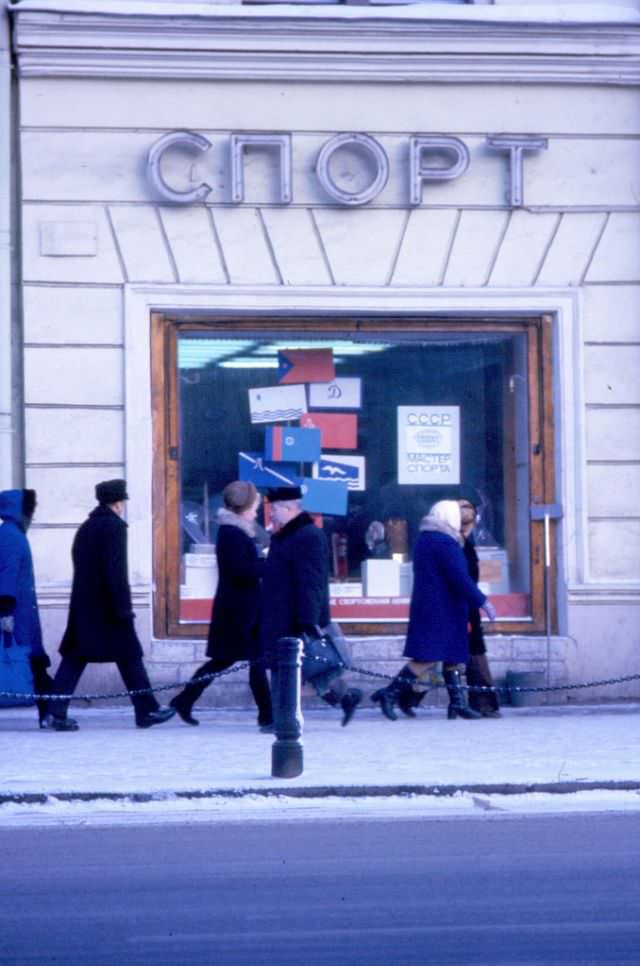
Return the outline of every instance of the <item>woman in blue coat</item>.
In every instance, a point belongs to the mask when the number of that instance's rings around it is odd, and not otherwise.
[[[223,492],[224,506],[218,512],[219,527],[216,546],[219,580],[214,600],[206,653],[210,659],[198,669],[189,683],[170,703],[184,722],[194,726],[199,723],[192,713],[193,705],[213,679],[197,680],[207,675],[219,673],[239,661],[250,660],[249,683],[258,711],[258,725],[265,730],[270,730],[273,724],[270,689],[265,667],[259,660],[258,634],[259,620],[260,582],[265,562],[259,555],[254,541],[256,515],[261,500],[252,482],[234,481],[226,486]]]
[[[3,522],[0,528],[0,625],[2,630],[13,634],[17,643],[28,649],[36,693],[40,694],[48,692],[52,682],[46,670],[50,661],[43,648],[41,627],[36,596],[34,574],[31,550],[26,534],[36,507],[36,491],[29,489],[4,490],[0,495],[0,517]],[[46,713],[47,701],[37,701],[40,723]]]
[[[394,707],[403,692],[413,687],[419,677],[437,662],[443,662],[443,674],[449,697],[448,718],[480,718],[478,714],[469,708],[461,685],[458,665],[468,662],[468,624],[470,608],[482,608],[491,620],[495,618],[494,608],[470,577],[462,548],[461,511],[457,501],[445,500],[435,504],[422,522],[414,550],[413,564],[414,580],[404,655],[410,659],[389,686],[372,694],[372,700],[380,704],[383,714],[392,720],[396,719]]]

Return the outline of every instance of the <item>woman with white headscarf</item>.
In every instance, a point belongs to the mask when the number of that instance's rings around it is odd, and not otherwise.
[[[383,714],[393,721],[397,718],[394,707],[403,691],[412,689],[418,678],[436,662],[443,661],[443,674],[450,701],[447,714],[449,718],[480,718],[479,714],[469,708],[461,685],[458,665],[468,662],[468,624],[470,608],[482,608],[491,621],[495,618],[495,609],[470,577],[462,546],[460,505],[454,499],[437,502],[422,520],[413,558],[414,584],[411,598],[408,630],[403,654],[409,661],[387,687],[376,691],[372,696],[373,701],[380,704]]]

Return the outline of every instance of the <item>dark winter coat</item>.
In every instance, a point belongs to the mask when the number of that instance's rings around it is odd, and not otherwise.
[[[315,525],[309,513],[302,512],[272,536],[262,584],[262,625],[260,639],[263,653],[268,663],[274,665],[276,658],[277,641],[282,637],[299,635],[305,626],[325,626],[330,622],[329,605],[329,550],[325,534]]]
[[[428,516],[416,542],[413,559],[414,581],[404,655],[418,661],[442,661],[453,664],[468,662],[468,620],[471,607],[481,607],[486,599],[469,575],[467,563],[454,531]]]
[[[0,527],[0,597],[7,600],[6,612],[14,616],[14,635],[17,643],[28,648],[31,656],[44,659],[47,665],[49,661],[43,648],[41,627],[36,597],[35,582],[31,550],[24,528],[22,511],[23,491],[18,489],[0,492],[0,517],[4,521]]]
[[[74,572],[68,621],[59,652],[64,656],[73,656],[89,662],[113,662],[142,656],[142,649],[135,631],[128,572],[127,549],[127,524],[109,506],[99,505],[77,531],[72,546]]]
[[[478,655],[485,654],[486,650],[480,612],[478,607],[471,607],[469,611],[469,651],[471,655]],[[463,551],[467,564],[469,575],[477,586],[480,573],[478,556],[472,536],[468,536],[464,541]]]
[[[219,581],[213,604],[212,617],[208,637],[207,655],[217,660],[255,660],[259,655],[258,635],[260,606],[260,579],[266,562],[259,557],[256,546],[250,534],[250,527],[240,516],[224,509],[218,513],[219,527],[217,537],[216,550],[219,574]]]

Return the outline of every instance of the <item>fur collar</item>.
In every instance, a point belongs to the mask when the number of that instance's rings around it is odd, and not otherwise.
[[[438,532],[450,537],[456,541],[461,548],[464,543],[464,539],[461,534],[445,522],[433,516],[426,515],[422,520],[420,526],[420,531],[434,532]]]
[[[255,526],[253,522],[247,520],[225,507],[220,507],[217,513],[217,521],[219,525],[228,525],[236,527],[241,530],[250,537],[253,538],[255,534]]]
[[[294,517],[280,530],[274,533],[272,539],[279,539],[286,538],[305,526],[314,524],[313,518],[305,511],[303,511]]]

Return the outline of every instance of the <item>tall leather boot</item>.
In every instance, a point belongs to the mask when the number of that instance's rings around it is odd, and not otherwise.
[[[397,703],[401,711],[408,717],[413,718],[417,717],[415,710],[421,703],[428,692],[429,688],[418,691],[412,688],[403,689],[398,696]]]
[[[458,717],[470,720],[473,719],[479,719],[483,716],[469,707],[461,683],[460,673],[457,668],[444,668],[443,670],[443,675],[450,701],[447,712],[447,719],[454,719]]]
[[[362,691],[354,687],[349,687],[341,699],[340,703],[343,713],[343,717],[341,723],[343,727],[347,725],[353,716],[357,707],[361,701],[362,697]]]
[[[342,726],[346,726],[352,718],[357,706],[360,702],[362,697],[362,692],[356,688],[349,688],[341,695],[334,689],[332,688],[319,695],[322,700],[332,706],[341,706],[343,713]]]
[[[387,687],[379,689],[371,695],[371,700],[375,703],[379,703],[382,713],[390,720],[398,720],[394,710],[395,704],[399,702],[400,695],[404,692],[411,691],[414,683],[417,679],[417,677],[406,664]]]

